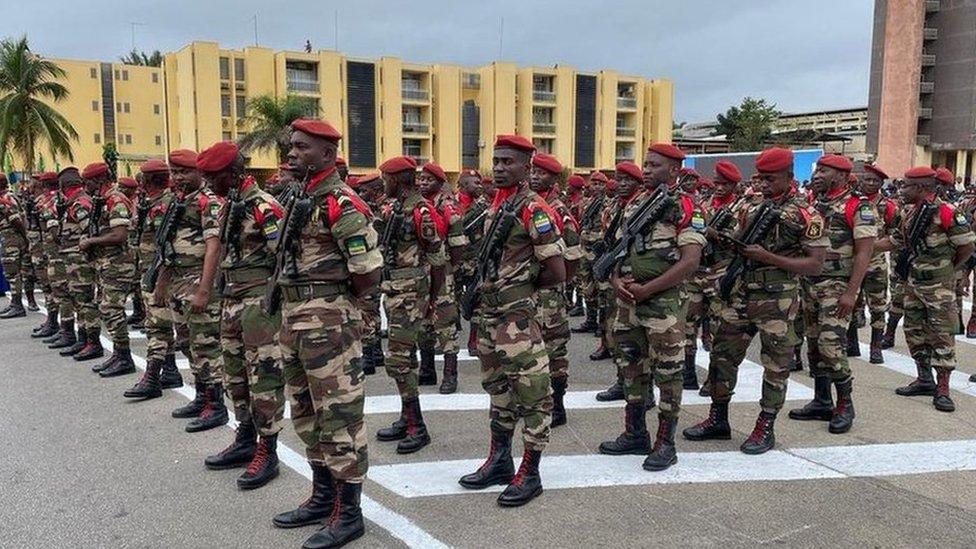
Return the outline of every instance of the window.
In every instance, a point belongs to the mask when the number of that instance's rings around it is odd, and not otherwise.
[[[90,77],[93,79],[97,79],[98,76],[97,69],[93,67],[91,68],[90,69]]]
[[[151,75],[151,79],[153,83],[158,83],[158,74],[157,72],[153,72]]]
[[[226,131],[222,133],[222,140],[225,141],[231,141],[232,137],[231,132]]]
[[[244,59],[238,58],[234,58],[234,65],[235,81],[243,81],[245,78],[245,72]]]
[[[122,106],[121,102],[116,102],[116,112],[120,113],[121,111],[122,113]]]
[[[286,85],[288,91],[309,92],[315,93],[319,91],[317,64],[298,61],[286,61]]]
[[[229,59],[226,57],[219,57],[219,71],[221,80],[229,80]]]
[[[122,70],[122,80],[124,81],[128,81],[129,77],[129,74],[127,70]]]
[[[123,111],[126,113],[130,113],[130,103],[126,102],[124,102],[123,105]]]
[[[153,109],[155,115],[159,115],[160,113],[160,105],[158,104],[154,104]]]
[[[162,140],[160,135],[156,135],[155,138],[155,144],[158,146],[162,145]]]
[[[94,144],[100,144],[101,142],[101,138],[100,133],[94,133],[93,140],[94,140]]]
[[[231,117],[231,99],[229,95],[221,95],[221,112],[223,117]]]
[[[97,100],[93,100],[91,104],[92,104],[92,110],[97,112],[98,110],[99,104]]]
[[[125,142],[127,145],[131,145],[132,143],[132,138],[131,134],[126,134],[125,138]]]
[[[244,117],[246,112],[246,97],[242,95],[237,95],[235,98],[236,102],[235,109],[235,115],[239,118]]]
[[[114,69],[114,79],[116,80],[120,80],[120,71],[116,69],[115,71]]]

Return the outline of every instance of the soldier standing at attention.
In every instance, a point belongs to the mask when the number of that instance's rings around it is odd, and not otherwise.
[[[855,415],[852,398],[852,376],[846,351],[847,330],[865,274],[869,265],[878,230],[875,221],[877,214],[874,207],[868,200],[854,195],[848,184],[848,175],[853,167],[849,159],[838,155],[825,155],[818,160],[811,186],[817,197],[814,206],[823,217],[825,232],[830,242],[822,272],[818,275],[808,277],[808,292],[803,302],[810,368],[815,380],[815,396],[809,404],[789,412],[790,419],[829,421],[829,432],[837,434],[850,431]],[[831,383],[837,388],[837,405],[833,405]]]
[[[0,319],[26,317],[26,311],[23,305],[23,285],[25,273],[21,271],[25,256],[29,254],[27,234],[27,223],[20,203],[13,193],[9,192],[9,185],[5,174],[0,173],[0,234],[3,238],[3,263],[4,275],[10,283],[11,292],[10,303],[0,314]]]
[[[145,267],[139,261],[138,243],[137,239],[139,219],[145,220],[145,212],[144,207],[146,203],[143,194],[144,186],[142,182],[143,176],[142,172],[137,172],[135,178],[123,177],[118,179],[119,189],[133,204],[133,213],[130,221],[128,247],[134,267],[134,276],[131,293],[133,312],[127,319],[127,324],[135,329],[144,330],[145,314],[145,305],[142,299],[142,293],[140,287],[142,272]]]
[[[490,422],[491,440],[488,458],[476,471],[459,479],[459,485],[469,489],[480,489],[499,484],[509,484],[496,501],[503,506],[525,505],[543,491],[538,465],[549,439],[552,405],[548,359],[537,315],[537,291],[543,288],[558,288],[566,279],[564,251],[557,223],[558,214],[540,197],[529,189],[531,158],[536,148],[528,139],[515,135],[498,135],[494,144],[493,179],[497,190],[489,211],[491,217],[479,261],[489,259],[497,267],[479,282],[478,300],[474,307],[479,318],[478,335],[483,387],[490,396]],[[514,430],[521,417],[524,452],[519,471],[515,473],[511,450]]]
[[[619,355],[619,367],[623,370],[625,399],[625,430],[617,439],[601,443],[600,452],[607,454],[648,454],[642,468],[651,471],[665,470],[677,462],[674,437],[682,396],[682,374],[687,302],[682,297],[681,285],[697,270],[704,244],[704,216],[689,196],[678,190],[678,176],[685,154],[671,144],[654,143],[646,151],[642,175],[645,190],[626,206],[617,234],[619,239],[628,228],[635,213],[650,201],[663,200],[665,205],[657,219],[647,219],[649,226],[632,228],[647,236],[630,246],[623,261],[615,267],[610,279],[618,298],[614,339]],[[651,390],[651,378],[660,391],[659,424],[655,441],[651,447],[645,419],[648,395]]]
[[[165,265],[155,289],[154,303],[171,303],[174,323],[186,325],[191,369],[195,378],[196,398],[188,404],[173,411],[172,416],[176,418],[193,418],[186,426],[186,432],[199,432],[227,424],[228,414],[224,403],[221,379],[220,322],[220,302],[213,290],[220,252],[220,215],[223,202],[205,185],[197,168],[197,154],[181,152],[174,163],[173,152],[171,156],[171,175],[182,214],[177,216],[175,233],[171,241],[172,257],[165,257]]]
[[[955,406],[949,394],[949,378],[956,365],[955,338],[958,320],[955,295],[955,273],[974,252],[976,238],[965,215],[936,196],[939,183],[935,179],[935,173],[930,167],[915,167],[907,171],[899,192],[906,206],[901,225],[886,238],[879,239],[877,246],[881,251],[911,249],[918,254],[907,266],[904,301],[905,337],[918,372],[918,378],[907,386],[896,389],[896,393],[903,396],[933,395],[933,405],[938,411],[953,412]],[[933,383],[932,367],[937,372]],[[919,237],[913,237],[917,229]]]
[[[581,259],[578,271],[579,285],[584,298],[586,314],[584,322],[579,326],[571,330],[576,333],[597,333],[600,327],[599,316],[598,288],[592,276],[592,262],[596,259],[593,247],[603,239],[604,235],[601,224],[602,218],[602,212],[606,204],[606,188],[607,178],[602,172],[596,171],[590,175],[587,187],[588,195],[582,206],[582,213],[578,220],[581,226],[580,231],[581,242],[585,256]]]
[[[221,258],[218,291],[221,303],[220,336],[224,385],[232,401],[238,425],[234,442],[221,452],[205,459],[207,469],[218,470],[248,466],[237,482],[239,489],[246,490],[262,487],[278,475],[277,440],[284,414],[284,379],[281,368],[280,353],[275,337],[280,327],[280,314],[266,315],[261,306],[267,283],[274,270],[275,252],[285,211],[271,195],[260,189],[254,178],[244,174],[244,161],[235,143],[222,141],[199,153],[197,166],[216,196],[228,201],[223,217]]]
[[[377,431],[377,439],[381,441],[398,441],[397,452],[403,454],[416,452],[430,443],[430,437],[422,416],[419,397],[417,368],[414,356],[445,279],[446,255],[444,249],[446,230],[432,203],[423,197],[416,183],[416,165],[412,158],[402,156],[389,159],[380,166],[386,185],[387,195],[395,201],[385,216],[383,250],[385,262],[382,285],[389,328],[389,356],[386,360],[387,373],[395,381],[401,401],[401,416],[391,426]],[[423,359],[433,368],[433,348]]]
[[[50,250],[48,243],[47,227],[49,202],[53,199],[53,194],[40,179],[41,174],[35,174],[31,179],[34,198],[34,219],[36,239],[31,242],[31,251],[36,275],[40,286],[44,293],[45,305],[47,316],[44,322],[32,332],[31,338],[47,338],[57,333],[58,325],[58,301],[54,294],[50,272],[49,254]],[[30,229],[27,234],[32,235]]]
[[[334,166],[340,135],[327,121],[300,119],[291,124],[289,163],[305,177],[300,197],[291,208],[279,242],[278,263],[287,262],[293,266],[271,282],[280,286],[282,298],[282,325],[279,337],[294,429],[306,445],[306,455],[312,468],[312,495],[296,509],[275,516],[273,522],[278,527],[289,528],[325,522],[325,526],[303,544],[306,549],[338,547],[363,535],[365,531],[360,503],[363,482],[368,468],[366,427],[364,417],[364,375],[360,364],[362,319],[358,298],[376,291],[383,260],[368,206],[340,180]]]
[[[60,356],[74,356],[87,347],[89,351],[95,348],[101,349],[98,333],[99,327],[98,312],[94,302],[95,286],[95,278],[94,267],[79,249],[79,242],[87,233],[88,224],[94,205],[91,197],[86,191],[84,181],[77,168],[69,167],[59,171],[58,178],[64,198],[64,213],[60,235],[60,253],[63,257],[66,269],[69,289],[69,295],[78,321],[78,338],[74,344],[60,351]]]
[[[489,204],[485,201],[481,175],[475,170],[467,169],[462,171],[458,181],[457,202],[461,210],[463,229],[469,244],[462,250],[461,264],[455,267],[455,287],[457,299],[459,303],[475,272],[477,256],[484,232],[486,213]],[[469,355],[477,356],[477,337],[476,318],[472,317],[470,321],[467,348]]]
[[[564,399],[568,385],[568,357],[567,344],[570,338],[569,321],[567,307],[567,294],[563,284],[555,287],[538,289],[538,309],[542,335],[547,351],[553,396],[552,427],[564,425],[567,421]],[[536,153],[532,159],[530,189],[544,199],[557,215],[554,220],[562,233],[564,245],[564,258],[567,281],[572,279],[582,254],[579,236],[579,226],[569,209],[563,202],[558,191],[557,182],[563,167],[556,157],[542,153]]]
[[[382,319],[380,311],[381,303],[380,292],[366,294],[361,299],[363,306],[363,370],[366,375],[371,375],[375,373],[377,368],[382,368],[386,365],[381,339],[381,329]],[[356,193],[369,207],[374,212],[380,212],[385,199],[383,188],[383,181],[380,174],[375,172],[359,177],[354,186],[350,185]],[[373,224],[378,233],[382,230],[380,217],[376,215],[373,219]]]
[[[761,340],[761,360],[764,370],[760,413],[752,433],[740,447],[745,454],[760,454],[772,449],[775,443],[774,421],[785,400],[796,335],[793,329],[795,317],[799,308],[799,276],[813,276],[820,273],[828,244],[820,215],[799,196],[793,180],[793,153],[787,149],[771,148],[759,155],[755,162],[760,178],[764,203],[747,207],[737,212],[734,234],[741,241],[763,212],[779,211],[778,219],[761,240],[736,250],[747,261],[744,273],[733,284],[729,302],[721,310],[709,364],[711,405],[709,416],[703,422],[682,431],[687,440],[730,439],[731,433],[728,417],[728,408],[737,380],[738,369],[756,332]],[[723,245],[718,236],[716,244]]]
[[[69,292],[66,267],[64,260],[60,253],[60,230],[64,204],[64,198],[60,191],[57,174],[53,172],[44,172],[37,175],[37,179],[45,185],[46,191],[43,199],[39,202],[41,222],[44,229],[43,239],[45,252],[48,262],[48,276],[54,299],[45,305],[50,309],[55,309],[60,320],[56,330],[40,340],[51,348],[63,348],[75,344],[74,311]]]
[[[582,213],[582,207],[584,199],[584,189],[586,185],[586,181],[581,176],[574,174],[568,177],[566,181],[566,197],[564,201],[574,219],[578,222]],[[583,297],[578,284],[578,273],[574,276],[567,279],[566,290],[567,300],[569,307],[568,315],[571,317],[583,317],[585,313]]]

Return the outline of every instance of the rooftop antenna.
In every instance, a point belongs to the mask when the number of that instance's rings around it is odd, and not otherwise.
[[[147,24],[140,22],[130,22],[131,38],[131,49],[135,51],[135,30],[136,26],[144,26]]]
[[[254,45],[258,47],[258,18],[256,12],[253,16],[253,20],[254,40]]]
[[[338,10],[334,10],[334,47],[335,51],[339,51],[339,37],[338,14]]]
[[[500,21],[499,32],[499,50],[498,59],[501,60],[503,56],[503,45],[504,23],[504,17],[501,17]]]

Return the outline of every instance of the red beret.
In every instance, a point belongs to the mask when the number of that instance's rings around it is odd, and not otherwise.
[[[792,150],[776,147],[764,150],[755,160],[755,165],[758,172],[777,172],[792,169],[794,157]]]
[[[57,174],[59,181],[63,177],[68,179],[71,181],[81,181],[81,177],[79,171],[76,167],[72,166],[68,166],[60,170]]]
[[[817,160],[817,166],[824,166],[843,171],[852,171],[853,166],[850,160],[846,157],[839,155],[832,154],[830,155],[825,155]]]
[[[603,181],[601,182],[605,183],[609,180],[606,175],[599,171],[595,171],[590,174],[589,178],[591,181],[594,180]]]
[[[739,183],[742,179],[741,173],[737,166],[733,163],[728,161],[723,160],[716,163],[715,170],[716,175],[721,177],[730,182],[735,183]]]
[[[562,172],[563,167],[559,161],[554,156],[543,153],[536,153],[532,159],[532,165],[547,171],[553,174],[558,174]]]
[[[168,158],[170,166],[176,166],[186,168],[197,169],[197,153],[191,150],[185,149],[179,149],[170,152]]]
[[[57,181],[57,174],[54,172],[42,172],[34,176],[38,181],[47,182]]]
[[[938,181],[946,185],[954,185],[955,179],[953,173],[944,167],[941,167],[935,170],[935,176]]]
[[[406,156],[399,156],[387,160],[380,165],[379,168],[381,172],[390,174],[410,170],[415,170],[417,166],[416,162],[412,157]]]
[[[698,188],[710,189],[715,187],[715,183],[712,179],[705,177],[701,177],[698,182]]]
[[[355,187],[358,186],[359,182],[359,177],[355,175],[348,175],[345,181],[344,182],[347,186],[351,187]]]
[[[375,172],[367,174],[358,177],[357,186],[360,186],[371,183],[380,179],[382,174]]]
[[[887,179],[890,177],[875,164],[864,164],[864,169],[871,172],[875,174],[882,179]]]
[[[635,179],[640,183],[643,179],[643,173],[642,169],[632,162],[626,161],[617,164],[615,168],[617,172],[620,172],[629,176]]]
[[[535,147],[530,140],[518,135],[497,135],[494,147],[497,148],[512,148],[531,153],[535,151]]]
[[[439,165],[429,162],[422,167],[422,171],[424,171],[435,177],[437,179],[442,182],[447,182],[447,177],[443,169]]]
[[[197,158],[197,167],[200,171],[212,173],[221,171],[229,167],[238,155],[239,150],[236,144],[230,141],[220,141],[201,151]]]
[[[344,158],[336,156],[335,165],[339,166],[340,165],[345,166],[346,162]]]
[[[617,186],[617,182],[616,179],[610,178],[608,178],[608,179],[605,186],[607,190],[611,191],[615,190]]]
[[[100,162],[88,164],[82,171],[81,176],[86,179],[89,179],[105,175],[109,172],[107,164]]]
[[[580,175],[575,174],[570,176],[567,180],[567,184],[572,187],[581,188],[586,186],[586,180]]]
[[[121,187],[132,188],[138,188],[138,183],[134,178],[128,177],[122,177],[118,179],[118,183]]]
[[[477,170],[473,169],[465,169],[461,171],[460,175],[463,176],[474,176],[479,178],[480,180],[480,174]]]
[[[682,167],[679,171],[679,175],[689,175],[694,177],[697,179],[701,179],[701,175],[697,171],[692,168],[688,167]]]
[[[681,150],[672,144],[662,143],[652,143],[647,150],[675,160],[684,160],[686,156]]]
[[[297,119],[291,123],[291,128],[316,137],[322,138],[334,142],[338,142],[342,137],[340,132],[327,122],[315,119]]]
[[[163,160],[153,158],[149,159],[140,165],[140,170],[142,173],[146,173],[165,172],[169,170],[168,166]]]
[[[908,169],[904,174],[905,178],[927,178],[936,176],[936,171],[930,167],[926,166],[919,166]]]

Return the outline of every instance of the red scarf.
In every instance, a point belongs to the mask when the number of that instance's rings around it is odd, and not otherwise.
[[[501,204],[510,197],[519,192],[521,186],[517,184],[509,187],[501,187],[497,188],[493,202],[491,206],[492,210],[496,211],[500,208]]]
[[[316,187],[324,180],[333,174],[336,170],[335,166],[333,165],[322,170],[316,173],[311,177],[306,185],[306,192],[311,193],[315,187]]]
[[[457,196],[457,200],[461,208],[462,212],[467,211],[473,201],[473,199],[470,195],[463,191],[458,191]]]

